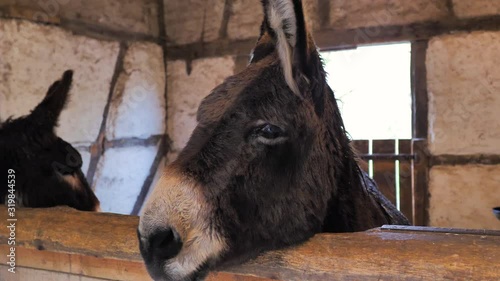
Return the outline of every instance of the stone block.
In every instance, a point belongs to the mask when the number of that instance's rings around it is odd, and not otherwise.
[[[500,205],[500,194],[499,190],[500,176],[500,165],[466,165],[464,166],[434,166],[430,171],[430,180],[429,184],[430,202],[429,214],[431,226],[442,227],[495,229],[500,230],[500,224],[493,214],[491,209]]]
[[[130,45],[125,56],[123,70],[118,79],[113,95],[110,107],[106,128],[106,138],[110,140],[126,138],[140,138],[144,139],[154,135],[161,135],[165,133],[166,112],[165,95],[165,69],[162,49],[158,44],[138,42]]]
[[[99,162],[95,176],[93,189],[101,203],[101,208],[103,212],[108,212],[124,214],[130,214],[132,211],[138,196],[149,173],[154,160],[157,154],[157,146],[144,147],[136,146],[131,147],[113,148],[106,150]]]
[[[448,16],[447,0],[414,0],[410,1],[392,0],[334,0],[330,2],[330,24],[332,28],[339,29],[350,29],[364,27],[386,26],[395,25],[403,25],[428,21],[437,21]],[[377,32],[374,28],[367,30],[371,33]]]
[[[264,16],[262,7],[261,3],[257,1],[239,0],[235,0],[232,5],[232,9],[228,24],[228,35],[230,39],[241,40],[251,38],[257,38],[260,33],[260,26],[263,20]]]
[[[500,67],[500,32],[480,32],[462,33],[437,37],[430,41],[427,54],[427,77],[429,101],[429,148],[432,154],[500,154],[499,142],[500,138]]]
[[[453,9],[456,16],[460,18],[466,18],[487,16],[500,15],[500,1],[496,0],[473,0],[475,1],[467,0],[453,0]]]
[[[196,115],[198,107],[202,99],[209,94],[211,90],[224,81],[224,79],[233,74],[234,70],[234,61],[232,57],[223,57],[219,58],[209,58],[196,60],[192,62],[192,72],[188,75],[185,61],[167,61],[167,86],[168,108],[168,128],[169,136],[173,141],[171,149],[175,152],[179,151],[184,147],[197,124],[196,119]]]

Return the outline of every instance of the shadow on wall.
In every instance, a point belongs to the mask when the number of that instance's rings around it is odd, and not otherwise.
[[[500,220],[500,207],[496,207],[492,209],[493,213],[498,220]]]

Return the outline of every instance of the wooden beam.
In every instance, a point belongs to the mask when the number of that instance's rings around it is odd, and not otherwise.
[[[302,245],[267,253],[242,265],[224,269],[210,274],[207,280],[211,281],[316,280],[372,280],[376,278],[388,280],[495,280],[500,274],[500,269],[497,265],[500,255],[500,234],[496,232],[469,232],[462,234],[464,230],[447,229],[440,233],[428,228],[386,227],[358,233],[324,234],[317,235]],[[18,209],[16,215],[16,256],[17,268],[21,273],[23,268],[65,273],[95,278],[118,280],[150,280],[140,257],[136,236],[138,217],[101,213],[81,212],[66,208],[60,207],[47,209]],[[0,227],[0,263],[6,265],[9,247],[6,242],[10,234],[6,227]],[[0,222],[8,219],[6,207],[0,207]]]
[[[437,155],[430,158],[430,166],[441,165],[466,165],[470,164],[489,165],[500,165],[500,155]]]
[[[467,32],[477,30],[499,30],[500,24],[500,15],[469,19],[448,19],[438,22],[424,22],[407,25],[376,26],[351,29],[342,29],[327,27],[317,30],[313,34],[317,45],[323,50],[330,50],[351,49],[361,45],[387,43],[406,41],[426,41],[432,37],[462,31]],[[210,42],[200,42],[183,45],[168,45],[168,50],[167,59],[172,60],[183,59],[190,60],[207,57],[233,55],[239,56],[244,55],[249,55],[257,40],[257,37],[243,40],[230,40],[226,38],[220,39]]]
[[[428,212],[429,200],[428,184],[429,180],[429,153],[427,147],[427,139],[414,139],[412,142],[412,154],[415,154],[416,159],[412,161],[413,173],[412,172],[413,190],[413,224],[419,226],[424,226],[428,225],[429,216]]]
[[[427,80],[426,57],[428,45],[428,40],[413,41],[411,47],[411,85],[412,107],[412,137],[414,140],[411,146],[413,154],[419,159],[412,160],[413,174],[412,172],[413,214],[412,223],[415,225],[428,225],[428,195],[429,154],[427,150],[428,120],[428,103]]]
[[[167,55],[167,60],[175,60],[182,59],[190,61],[200,58],[226,56],[249,56],[257,41],[257,38],[253,38],[242,40],[231,40],[227,39],[221,39],[211,42],[198,42],[185,45],[167,45],[168,52]]]
[[[315,39],[318,46],[323,49],[347,49],[362,45],[371,44],[376,44],[392,42],[410,41],[427,40],[432,37],[462,31],[467,32],[477,30],[498,30],[500,25],[500,15],[495,15],[478,18],[466,19],[449,18],[438,21],[432,21],[415,23],[404,25],[369,26],[352,29],[340,29],[330,28],[314,32]]]
[[[427,81],[426,58],[428,42],[424,40],[422,41],[417,41],[412,43],[411,48],[411,85],[412,107],[412,138],[427,138],[428,130],[428,104]]]
[[[482,229],[473,229],[451,228],[446,228],[428,227],[418,226],[396,225],[383,225],[379,230],[386,231],[406,231],[410,233],[422,232],[433,233],[457,234],[481,235],[492,236],[500,236],[500,231],[496,230]]]
[[[413,187],[412,176],[414,172],[413,167],[414,158],[412,158],[412,161],[399,161],[398,165],[399,173],[399,190],[400,210],[409,220],[412,225],[414,224],[413,219]],[[399,153],[403,153],[407,152],[411,153],[412,140],[407,140],[403,139],[399,141],[399,148],[398,146]]]
[[[374,153],[372,154],[359,154],[358,156],[364,160],[391,160],[410,161],[414,159],[416,155],[410,154],[405,154],[385,153]]]

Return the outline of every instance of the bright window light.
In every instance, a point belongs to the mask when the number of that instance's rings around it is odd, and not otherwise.
[[[411,77],[410,73],[411,43],[396,44],[361,47],[351,50],[321,52],[325,63],[325,69],[328,73],[328,83],[335,93],[343,118],[346,128],[352,139],[411,139]]]

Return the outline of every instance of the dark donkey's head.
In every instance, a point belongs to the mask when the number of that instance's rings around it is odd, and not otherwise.
[[[301,2],[289,0],[263,1],[265,15],[260,38],[254,50],[251,62],[244,71],[229,78],[204,99],[198,110],[198,125],[177,160],[166,168],[144,210],[138,230],[142,254],[151,275],[158,280],[194,280],[207,269],[240,261],[264,251],[298,243],[321,231],[352,231],[363,230],[387,223],[407,223],[406,219],[380,194],[372,182],[359,168],[347,137],[335,98],[326,81],[322,63],[313,41],[305,26]]]
[[[8,120],[0,125],[0,169],[4,179],[14,179],[10,187],[4,184],[0,190],[0,203],[9,203],[9,199],[16,201],[17,206],[32,207],[51,207],[61,205],[66,205],[80,210],[93,211],[99,209],[99,202],[86,180],[81,170],[82,162],[81,155],[68,143],[56,136],[54,132],[58,118],[67,100],[72,80],[72,71],[66,71],[61,80],[54,83],[49,89],[45,98],[29,115],[12,120]]]

